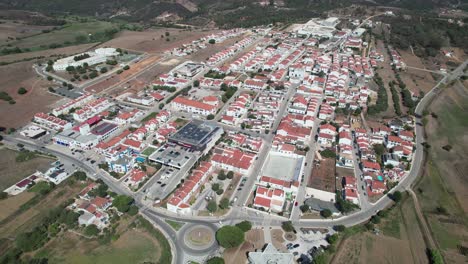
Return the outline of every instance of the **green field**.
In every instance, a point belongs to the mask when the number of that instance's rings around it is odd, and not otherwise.
[[[117,240],[107,245],[100,245],[95,241],[85,241],[88,239],[76,237],[78,235],[67,234],[58,238],[42,250],[37,253],[35,257],[49,257],[49,263],[90,264],[134,263],[155,262],[161,254],[159,246],[155,240],[151,238],[146,234],[136,231],[127,231]]]
[[[149,156],[156,151],[156,149],[151,147],[149,147],[145,149],[141,154],[144,156]]]
[[[117,28],[115,24],[108,22],[96,21],[82,23],[76,22],[67,24],[57,30],[53,30],[47,33],[43,33],[17,40],[8,44],[14,47],[16,46],[22,49],[28,48],[32,51],[47,49],[49,48],[51,44],[56,44],[64,46],[68,46],[74,44],[78,44],[92,42],[98,42],[108,40],[108,36],[102,35],[105,31]]]
[[[174,230],[178,231],[185,223],[178,222],[170,220],[165,220]]]

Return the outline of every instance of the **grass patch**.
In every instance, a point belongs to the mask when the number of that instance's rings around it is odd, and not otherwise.
[[[460,242],[458,235],[452,232],[445,227],[444,224],[440,223],[437,219],[433,218],[429,218],[429,222],[431,229],[432,232],[437,242],[441,249],[445,250],[448,249],[456,249]]]
[[[18,153],[15,160],[17,161],[15,162],[25,162],[33,159],[37,157],[37,155],[33,152],[27,150],[23,150]]]
[[[145,156],[149,156],[156,151],[156,149],[151,147],[149,147],[145,149],[141,154],[141,155]]]
[[[177,231],[180,230],[185,223],[182,223],[170,220],[165,220],[173,229]]]
[[[149,114],[141,120],[142,123],[146,122],[154,118],[155,118],[155,117],[157,114],[157,112],[153,112]]]
[[[170,245],[168,241],[162,233],[152,225],[149,221],[144,218],[140,216],[138,216],[139,226],[146,230],[148,232],[156,239],[157,239],[161,247],[161,255],[159,261],[156,263],[171,263],[172,261],[172,256],[171,249]]]

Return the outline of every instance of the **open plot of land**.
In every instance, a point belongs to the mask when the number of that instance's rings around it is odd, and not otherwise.
[[[40,254],[46,254],[49,258],[49,263],[68,263],[73,264],[98,263],[102,264],[119,263],[137,263],[152,262],[158,259],[161,253],[158,241],[149,235],[138,230],[129,230],[122,234],[119,239],[108,245],[101,245],[96,241],[83,238],[76,234],[69,232],[60,236],[47,245],[45,247]]]
[[[431,73],[425,71],[413,69],[408,69],[400,73],[400,76],[407,87],[411,91],[415,93],[422,91],[426,94],[436,83]],[[411,51],[398,50],[404,62],[409,66],[416,67],[416,68],[425,69],[427,68],[420,58],[412,54]],[[428,70],[440,70],[435,67],[431,68]],[[441,75],[437,75],[441,77]]]
[[[308,187],[317,189],[334,193],[335,191],[335,158],[328,158],[320,161],[320,163],[315,163],[312,169],[312,173],[309,179],[307,186]]]
[[[426,129],[431,147],[423,176],[416,186],[415,191],[418,195],[421,206],[433,235],[447,262],[463,262],[467,258],[460,254],[457,247],[461,246],[468,247],[468,234],[466,214],[468,210],[468,185],[466,172],[468,168],[466,161],[468,138],[468,119],[466,114],[468,109],[468,89],[458,81],[454,86],[446,88],[434,101],[430,108],[430,112],[436,113],[437,118],[427,115],[428,123]],[[442,146],[451,146],[450,151],[443,150]]]
[[[22,162],[16,162],[17,151],[6,149],[0,149],[0,192],[7,188],[24,178],[30,175],[38,170],[41,171],[46,169],[50,167],[50,165],[53,160],[48,158],[41,157],[37,157],[28,161]]]
[[[263,176],[267,176],[282,180],[289,181],[293,179],[296,180],[298,179],[301,167],[302,162],[302,158],[298,158],[288,157],[270,153],[264,166],[262,174]]]
[[[0,222],[0,238],[11,238],[15,236],[20,232],[28,231],[42,221],[48,214],[49,210],[68,200],[70,197],[74,197],[85,185],[76,183],[72,185],[67,185],[63,184],[59,185],[43,198],[38,200],[35,204],[32,204],[26,209],[18,211],[16,210]],[[27,203],[34,200],[31,200],[23,204],[23,209]],[[21,208],[22,204],[17,204],[19,210]],[[5,201],[8,201],[13,198],[9,198]]]
[[[342,248],[339,249],[337,255],[332,263],[389,263],[396,263],[407,264],[414,263],[412,257],[407,241],[403,241],[391,237],[370,235],[372,234],[364,233],[352,237],[343,242]]]
[[[149,29],[141,32],[129,31],[124,31],[118,34],[114,39],[104,43],[102,46],[107,46],[118,47],[129,50],[151,53],[160,53],[166,51],[166,50],[175,48],[215,32],[211,31],[192,31],[175,29],[161,28],[156,29]],[[169,32],[169,36],[165,36],[166,32]],[[169,37],[169,41],[165,40]]]
[[[89,44],[84,44],[60,48],[43,50],[39,51],[25,52],[23,53],[0,56],[0,62],[4,62],[6,63],[34,58],[41,57],[46,57],[43,59],[38,59],[38,61],[46,62],[48,57],[57,57],[60,55],[70,55],[80,53],[90,49],[97,44],[95,43],[87,43]]]
[[[391,61],[391,57],[389,56],[387,51],[382,40],[377,40],[376,47],[377,51],[384,55],[384,62],[380,62],[379,65],[380,68],[375,71],[377,72],[382,79],[384,84],[387,95],[387,100],[388,106],[387,111],[380,113],[379,116],[387,117],[391,117],[395,115],[395,111],[392,98],[390,89],[388,85],[389,81],[395,80],[394,73],[390,65]]]

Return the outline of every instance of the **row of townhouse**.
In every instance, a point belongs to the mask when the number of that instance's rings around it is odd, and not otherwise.
[[[33,122],[52,130],[59,131],[60,131],[72,128],[72,123],[69,122],[60,118],[41,112],[34,114]]]
[[[231,57],[239,51],[245,48],[251,44],[256,39],[253,37],[246,37],[240,41],[228,48],[213,55],[209,58],[208,57],[207,63],[209,66],[213,66]]]
[[[227,77],[223,79],[218,79],[203,77],[199,79],[200,86],[201,88],[218,89],[224,84],[228,86],[228,87],[232,87],[241,88],[243,85],[242,81],[229,79]]]
[[[187,214],[191,212],[190,203],[189,199],[197,194],[200,190],[201,186],[203,186],[211,174],[214,168],[210,162],[201,162],[201,163],[184,182],[174,193],[169,199],[167,205],[167,209],[172,212],[177,213]]]
[[[342,192],[345,199],[355,204],[359,204],[358,190],[356,189],[358,188],[357,183],[357,179],[353,176],[344,176],[342,179]]]
[[[58,116],[62,114],[68,114],[70,110],[75,109],[81,107],[95,99],[93,95],[89,93],[85,93],[79,97],[68,102],[56,108],[55,108],[51,111],[54,116]]]
[[[202,101],[193,100],[182,96],[177,96],[170,104],[171,110],[176,111],[181,111],[199,115],[206,116],[211,115],[209,114],[215,115],[218,109],[219,103],[219,99],[212,96],[203,98]]]
[[[213,165],[222,168],[222,169],[240,173],[246,175],[248,174],[254,161],[256,158],[256,154],[240,150],[240,149],[228,147],[222,148],[214,148],[214,154],[212,157],[211,161]]]
[[[104,111],[113,105],[112,101],[111,103],[107,98],[99,98],[84,105],[73,113],[73,117],[76,121],[81,122],[83,122],[91,118]]]

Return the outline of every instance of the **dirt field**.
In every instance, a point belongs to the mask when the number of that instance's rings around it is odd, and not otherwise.
[[[460,83],[445,89],[433,102],[429,110],[437,115],[437,119],[427,115],[428,123],[426,130],[431,148],[423,176],[417,184],[415,190],[419,198],[423,212],[429,224],[432,234],[443,254],[446,261],[453,263],[466,261],[466,257],[459,254],[457,247],[461,245],[468,246],[468,220],[467,216],[468,208],[468,186],[467,175],[468,165],[466,161],[468,141],[468,119],[466,114],[468,107],[468,84],[465,80],[464,86]],[[448,152],[441,148],[449,144],[453,148]]]
[[[42,111],[48,112],[49,108],[48,106],[58,100],[60,97],[50,94],[47,89],[50,85],[50,82],[37,77],[32,67],[32,62],[23,62],[0,67],[0,78],[2,81],[0,84],[0,91],[6,91],[16,102],[16,104],[10,104],[5,101],[0,101],[0,113],[11,113],[9,114],[2,114],[0,117],[0,126],[17,128],[29,122],[32,118],[34,113]],[[25,87],[28,91],[28,93],[24,95],[18,95],[17,90],[21,87]]]
[[[265,244],[263,230],[259,229],[252,229],[246,233],[245,237],[245,241],[242,245],[238,247],[225,250],[223,256],[226,264],[230,264],[247,263],[247,253],[253,251],[263,248]]]
[[[28,192],[24,192],[20,194],[9,198],[4,200],[0,200],[0,209],[1,207],[0,214],[0,221],[1,221],[16,211],[21,205],[25,203],[29,200],[34,196],[34,193]]]
[[[217,32],[215,31],[203,31],[197,30],[191,31],[176,29],[160,28],[162,29],[151,29],[140,32],[130,31],[124,31],[118,34],[114,39],[104,43],[100,46],[106,46],[119,47],[125,49],[139,52],[156,53],[161,53],[168,49],[172,49],[186,43],[188,43],[199,38]],[[171,41],[166,41],[165,32],[169,32],[170,36],[168,37]],[[160,35],[164,35],[163,39]]]
[[[5,148],[0,150],[0,192],[7,188],[24,178],[30,175],[38,170],[43,170],[49,168],[50,164],[53,160],[48,158],[41,157],[37,157],[31,160],[25,162],[17,163],[15,160],[18,152],[11,150]],[[21,167],[21,170],[17,169]]]
[[[71,232],[64,233],[57,238],[53,240],[36,254],[43,255],[49,256],[49,263],[102,263],[142,263],[146,261],[153,261],[159,258],[161,253],[159,249],[159,242],[147,233],[136,230],[123,232],[119,239],[108,245],[101,245],[95,240],[91,240],[83,238],[76,234]]]
[[[431,73],[419,70],[413,69],[408,69],[400,73],[401,78],[406,85],[409,90],[415,93],[422,91],[425,93],[432,89],[432,88],[436,83]],[[398,50],[405,63],[409,66],[424,69],[434,70],[438,71],[439,69],[433,65],[429,67],[418,57],[412,54],[411,51]]]

